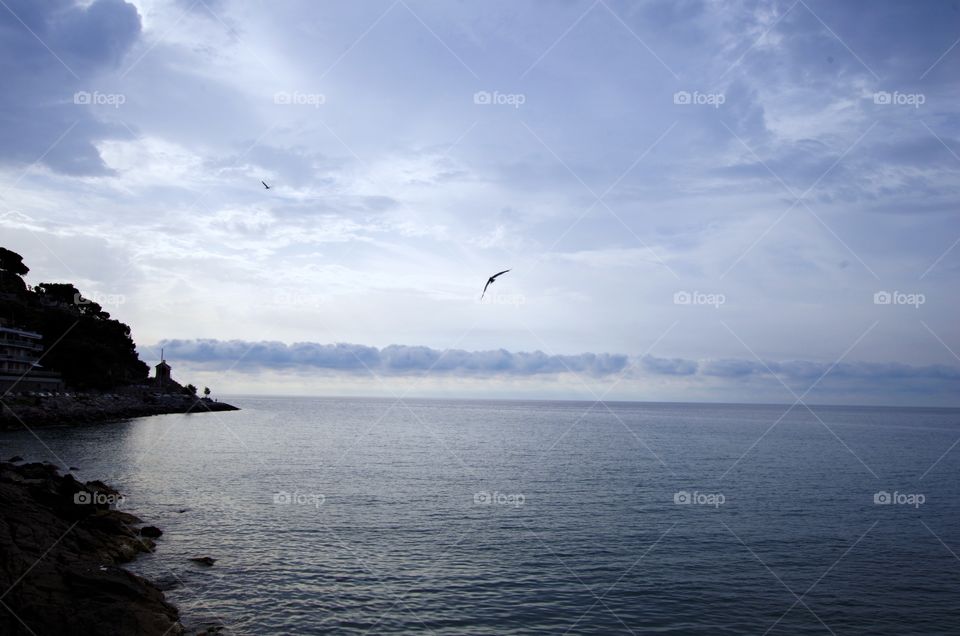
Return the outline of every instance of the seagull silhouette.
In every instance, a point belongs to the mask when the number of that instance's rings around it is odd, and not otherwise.
[[[268,190],[272,188],[271,187],[265,183],[265,182],[261,180],[262,185],[263,183],[264,188]]]
[[[481,299],[482,300],[488,287],[500,276],[512,270],[508,269],[495,274],[489,278],[484,287]]]

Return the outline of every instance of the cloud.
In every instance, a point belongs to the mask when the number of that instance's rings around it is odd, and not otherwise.
[[[422,346],[391,345],[381,349],[355,344],[284,343],[267,341],[259,342],[207,340],[165,340],[158,344],[171,360],[181,360],[212,368],[251,371],[267,369],[281,370],[312,369],[342,372],[369,372],[386,375],[414,375],[428,372],[438,374],[462,374],[476,376],[508,375],[521,376],[574,373],[597,377],[622,372],[629,364],[629,356],[608,354],[550,355],[540,351],[516,353],[502,350],[472,352],[454,349],[443,351]]]
[[[765,372],[765,369],[762,364],[751,360],[733,359],[719,359],[706,361],[702,368],[702,373],[707,376],[732,377],[742,377]]]
[[[698,369],[698,361],[675,358],[670,359],[666,358],[659,358],[649,355],[645,355],[640,359],[640,363],[643,369],[653,374],[686,376],[695,374]]]
[[[348,343],[325,344],[309,342],[286,344],[282,342],[202,339],[190,340],[163,340],[155,347],[164,347],[167,358],[193,364],[203,368],[254,372],[264,370],[317,370],[352,373],[359,372],[393,376],[432,374],[440,375],[493,376],[535,376],[574,373],[596,378],[629,372],[632,377],[660,376],[741,379],[752,377],[772,379],[776,376],[784,381],[811,384],[821,378],[849,381],[943,381],[954,384],[960,381],[960,368],[943,365],[910,365],[899,363],[843,362],[837,364],[804,360],[766,361],[732,358],[698,360],[679,358],[662,358],[648,355],[632,358],[626,354],[586,353],[571,355],[551,355],[541,351],[513,352],[503,349],[483,351],[468,351],[457,349],[439,350],[424,346],[391,345],[382,348]]]
[[[3,115],[3,124],[0,128],[0,162],[19,164],[39,161],[54,171],[74,176],[111,174],[95,145],[103,139],[130,137],[129,132],[121,126],[104,122],[97,115],[97,109],[114,108],[108,104],[74,104],[74,94],[81,91],[107,93],[98,83],[103,73],[115,69],[139,37],[141,30],[140,17],[135,6],[121,0],[97,0],[85,6],[66,0],[54,0],[42,3],[31,0],[9,0],[0,14],[0,71],[8,88],[0,93],[0,111]]]
[[[742,378],[750,376],[777,376],[786,381],[791,381],[812,383],[823,377],[833,379],[875,381],[916,380],[930,380],[956,382],[960,379],[960,368],[937,364],[917,366],[893,362],[881,363],[856,362],[826,363],[802,360],[776,361],[761,361],[740,359],[719,359],[705,361],[701,366],[702,375],[726,378]]]

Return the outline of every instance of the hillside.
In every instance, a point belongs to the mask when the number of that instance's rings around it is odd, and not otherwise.
[[[0,247],[0,325],[25,329],[42,334],[45,351],[42,361],[43,368],[59,372],[70,389],[85,389],[106,390],[147,380],[149,367],[138,357],[129,326],[113,318],[97,303],[87,300],[73,284],[41,282],[29,287],[23,279],[30,271],[19,254]]]

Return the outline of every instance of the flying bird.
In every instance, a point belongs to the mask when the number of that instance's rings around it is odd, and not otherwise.
[[[268,185],[262,180],[261,181],[261,182],[265,189],[266,189],[268,190],[272,188]]]
[[[495,274],[489,278],[484,287],[481,299],[482,300],[488,287],[500,276],[512,270],[508,269]]]

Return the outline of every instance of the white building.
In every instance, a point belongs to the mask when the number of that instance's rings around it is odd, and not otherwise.
[[[0,393],[31,391],[51,391],[55,392],[63,390],[63,381],[58,373],[45,370],[41,367],[39,360],[43,352],[42,334],[24,330],[0,326]]]

